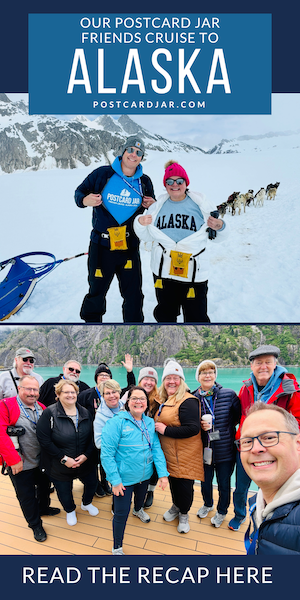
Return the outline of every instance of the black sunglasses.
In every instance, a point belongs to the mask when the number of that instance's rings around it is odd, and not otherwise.
[[[76,374],[80,374],[81,371],[77,369],[71,368],[73,367],[68,367],[68,370],[71,372],[75,372]]]
[[[34,359],[33,358],[25,357],[26,358],[22,357],[23,362],[30,362],[32,364],[34,363]]]
[[[170,186],[174,184],[175,182],[178,185],[184,184],[185,180],[186,179],[180,178],[175,179],[169,178],[167,179],[166,180],[166,184]]]
[[[138,157],[142,157],[143,156],[143,152],[142,151],[137,149],[133,147],[129,147],[127,148],[126,149],[127,153],[131,154],[132,153],[136,153]]]

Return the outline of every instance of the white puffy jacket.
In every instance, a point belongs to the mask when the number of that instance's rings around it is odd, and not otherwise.
[[[198,282],[206,281],[208,277],[209,260],[205,251],[208,239],[207,226],[207,221],[210,215],[210,212],[217,209],[207,199],[203,194],[196,192],[189,191],[188,195],[200,208],[204,218],[204,223],[198,231],[176,243],[161,230],[157,228],[154,224],[156,217],[164,203],[169,198],[169,194],[163,194],[142,215],[151,215],[153,220],[151,224],[146,226],[141,225],[138,220],[140,216],[137,216],[134,222],[134,229],[136,234],[145,244],[146,249],[151,251],[151,268],[154,274],[163,278],[172,279],[183,282],[189,282],[193,281]],[[176,275],[170,275],[171,260],[170,255],[171,250],[188,253],[192,253],[189,263],[188,270],[188,277],[184,278]],[[226,225],[225,229],[217,232],[217,237],[209,242],[218,242],[223,241],[228,234],[228,226]]]

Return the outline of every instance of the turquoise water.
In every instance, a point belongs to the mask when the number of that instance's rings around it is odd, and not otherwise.
[[[233,369],[220,368],[218,371],[218,375],[217,380],[220,385],[233,389],[237,394],[241,387],[243,380],[248,379],[250,375],[250,368],[239,368]],[[86,383],[91,387],[95,385],[94,376],[96,366],[83,366],[80,379]],[[35,370],[45,379],[52,377],[58,376],[63,370],[59,367],[36,367]],[[126,386],[126,371],[124,367],[120,366],[121,367],[111,367],[113,378],[117,380],[123,388]],[[193,390],[198,386],[195,378],[196,368],[184,368],[184,372],[187,385]],[[288,371],[294,374],[299,382],[300,379],[300,367],[289,367]],[[162,368],[157,368],[158,375],[160,384],[163,370]],[[135,368],[133,369],[137,380],[140,368]]]

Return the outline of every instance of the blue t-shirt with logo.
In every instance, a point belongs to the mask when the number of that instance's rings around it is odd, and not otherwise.
[[[122,173],[120,158],[118,156],[113,163],[112,167],[116,173],[109,179],[102,192],[102,199],[105,207],[120,225],[132,216],[140,206],[142,202],[142,189],[140,179],[143,173],[141,165],[138,165],[135,173],[132,177],[128,177]]]

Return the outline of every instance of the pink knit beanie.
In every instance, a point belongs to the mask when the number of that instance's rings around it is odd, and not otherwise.
[[[163,182],[164,186],[166,185],[166,181],[168,178],[181,177],[186,181],[187,186],[188,186],[190,182],[187,174],[185,170],[182,166],[177,163],[173,163],[166,167]]]

